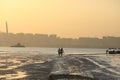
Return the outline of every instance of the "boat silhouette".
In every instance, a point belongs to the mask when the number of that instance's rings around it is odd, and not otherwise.
[[[19,44],[21,43],[18,43],[12,46],[10,47],[24,47],[26,46]]]

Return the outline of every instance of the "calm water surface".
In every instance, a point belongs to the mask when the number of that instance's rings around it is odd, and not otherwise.
[[[44,54],[57,54],[57,52],[58,48],[48,48],[34,47],[28,47],[22,48],[8,47],[0,47],[0,53],[29,53],[34,52]],[[94,53],[92,54],[97,53],[105,53],[105,51],[106,49],[92,48],[64,48],[65,55],[66,54],[85,54]]]

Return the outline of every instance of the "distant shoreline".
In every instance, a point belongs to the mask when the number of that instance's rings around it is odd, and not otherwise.
[[[15,44],[20,43],[26,46],[27,47],[57,47],[72,48],[120,48],[120,37],[113,37],[109,36],[105,37],[104,35],[104,37],[100,39],[101,38],[91,37],[80,37],[76,39],[70,38],[63,38],[59,37],[55,34],[47,35],[49,34],[37,34],[27,33],[29,34],[25,33],[27,34],[21,33],[14,34],[12,33],[8,33],[8,35],[5,34],[7,33],[0,33],[0,37],[2,37],[2,39],[0,39],[0,44],[1,48],[3,46],[10,46]]]
[[[74,48],[72,49],[76,48],[79,49],[77,48],[84,49],[109,49],[107,48],[91,48],[87,47],[89,48],[85,47],[62,47],[65,48]],[[26,46],[24,47],[18,47],[21,48],[60,48],[58,47],[38,47],[32,46],[28,47],[30,46]],[[12,46],[0,46],[0,48],[4,47],[2,48],[8,48]],[[15,48],[19,48],[17,47],[12,47]]]

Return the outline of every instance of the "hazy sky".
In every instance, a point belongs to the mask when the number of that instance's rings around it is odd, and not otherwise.
[[[120,36],[120,0],[0,0],[0,31],[4,32],[5,30],[5,21],[9,22],[8,23],[9,28],[9,32],[16,33],[22,32],[27,33],[32,33],[51,34],[58,34],[58,36],[65,37],[79,37],[83,36],[92,37],[111,36]]]

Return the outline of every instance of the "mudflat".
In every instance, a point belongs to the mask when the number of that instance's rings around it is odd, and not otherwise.
[[[38,53],[40,54],[35,53],[29,54],[19,54],[16,53],[12,54],[8,54],[7,59],[7,67],[6,64],[6,58],[3,54],[1,55],[0,56],[0,80],[119,80],[120,78],[120,55],[115,55],[97,54],[73,54],[65,55],[62,57],[60,57],[56,55],[49,55],[45,54],[45,55]]]

